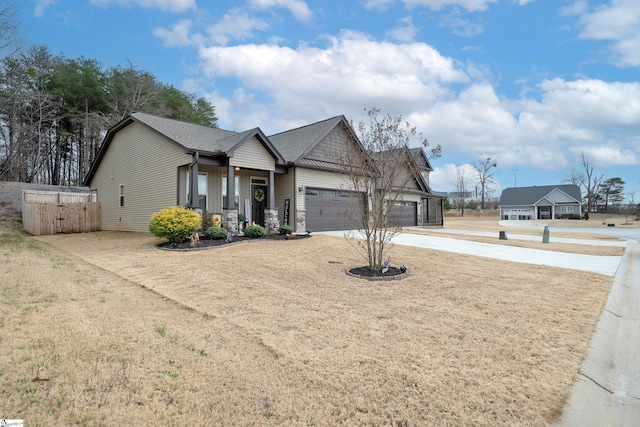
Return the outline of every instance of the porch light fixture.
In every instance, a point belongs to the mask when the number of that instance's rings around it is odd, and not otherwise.
[[[304,187],[300,186],[299,188],[298,186],[298,190],[301,194],[302,193],[304,192]]]
[[[235,168],[234,166],[234,171],[240,171],[240,167],[236,166]]]

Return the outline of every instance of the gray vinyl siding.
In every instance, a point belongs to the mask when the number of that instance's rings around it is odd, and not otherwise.
[[[140,124],[134,122],[115,135],[90,184],[90,188],[97,191],[102,211],[102,230],[148,232],[148,226],[151,214],[169,206],[177,205],[177,184],[178,166],[191,162],[191,156],[186,154],[180,147]],[[119,189],[124,184],[124,207],[119,205]]]
[[[254,137],[235,150],[232,158],[230,158],[230,164],[233,166],[237,166],[244,168],[271,171],[275,170],[275,160],[268,150]]]
[[[341,126],[335,126],[320,143],[305,156],[307,159],[324,161],[333,163],[341,156],[345,149],[350,144],[354,144],[348,133]]]
[[[288,174],[275,174],[275,201],[280,223],[284,225],[284,215],[285,199],[290,199],[289,216],[289,225],[295,228],[296,223],[295,208],[296,192],[294,176],[294,168],[290,169]],[[299,198],[304,198],[304,194],[299,194]]]

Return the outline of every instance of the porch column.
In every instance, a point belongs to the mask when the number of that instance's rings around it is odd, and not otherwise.
[[[189,183],[189,200],[187,200],[187,207],[195,208],[199,207],[198,180],[199,154],[197,151],[194,155],[192,163],[190,164]]]
[[[265,223],[265,228],[268,233],[276,233],[280,226],[278,215],[278,210],[275,203],[275,187],[274,183],[275,171],[269,171],[268,190],[268,198],[267,205],[264,211]]]
[[[269,197],[267,206],[270,208],[274,208],[276,207],[275,202],[275,191],[274,178],[275,174],[274,171],[269,171],[268,189]]]
[[[234,167],[228,163],[227,168],[227,196],[224,201],[223,212],[223,226],[234,235],[238,232],[238,208],[235,201],[235,188]]]
[[[228,164],[227,169],[227,199],[223,202],[225,202],[225,208],[232,209],[239,209],[235,202],[235,186],[234,171],[234,167]]]

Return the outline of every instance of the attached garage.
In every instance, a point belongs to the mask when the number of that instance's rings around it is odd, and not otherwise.
[[[306,223],[307,230],[314,231],[324,231],[354,229],[360,228],[361,210],[358,196],[360,194],[355,192],[331,189],[313,188],[307,188],[305,193]]]
[[[417,202],[405,201],[397,201],[391,208],[389,219],[389,224],[394,227],[417,226]]]

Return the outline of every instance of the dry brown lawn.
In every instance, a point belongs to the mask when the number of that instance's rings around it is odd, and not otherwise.
[[[567,398],[613,277],[549,267],[505,262],[429,250],[395,246],[390,254],[394,263],[409,264],[411,275],[403,281],[371,282],[347,276],[345,268],[363,263],[344,239],[318,235],[305,240],[246,242],[202,251],[172,252],[155,249],[156,239],[147,235],[105,232],[32,238],[7,229],[0,234],[0,301],[3,306],[0,330],[0,418],[23,418],[26,425],[266,425],[327,426],[340,425],[548,425],[558,417]]]

